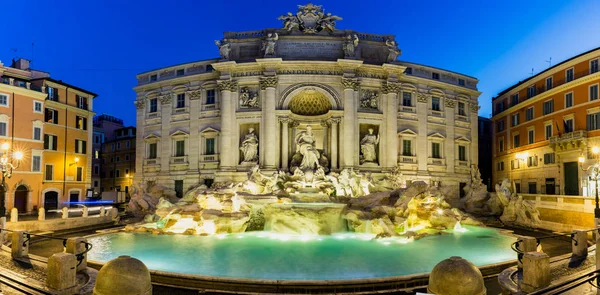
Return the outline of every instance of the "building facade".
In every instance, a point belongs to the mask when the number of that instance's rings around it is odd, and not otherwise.
[[[102,148],[101,157],[102,161],[101,172],[102,179],[101,184],[101,191],[121,191],[128,192],[133,180],[135,174],[136,142],[136,127],[123,127],[113,131],[114,135],[112,136],[113,140],[108,140],[102,144]]]
[[[423,180],[446,186],[457,195],[460,187],[470,180],[470,168],[478,162],[477,118],[478,104],[477,78],[419,64],[396,61],[400,53],[393,35],[376,35],[336,29],[335,24],[321,14],[321,7],[310,4],[299,8],[301,13],[286,20],[283,29],[267,29],[262,31],[225,33],[224,39],[216,42],[222,58],[179,65],[137,74],[137,138],[136,181],[159,183],[175,189],[179,194],[200,182],[208,183],[245,180],[249,170],[256,165],[266,172],[279,170],[294,173],[309,160],[328,171],[338,171],[347,168],[376,174],[399,167],[407,180]],[[300,20],[309,16],[317,20]]]
[[[492,128],[493,124],[491,119],[479,116],[478,119],[478,143],[479,152],[478,157],[479,157],[478,164],[481,177],[483,183],[487,185],[488,191],[493,191],[492,178],[492,152],[493,132]]]
[[[592,153],[592,148],[600,145],[600,100],[598,100],[598,90],[600,79],[598,64],[600,56],[600,47],[562,62],[503,91],[493,99],[494,149],[494,167],[493,180],[495,184],[507,178],[515,182],[516,190],[523,193],[559,194],[568,195],[591,195],[596,184],[591,182],[588,173],[579,168],[578,159],[581,155],[586,159],[585,168],[597,160],[597,156]]]
[[[61,207],[64,202],[83,199],[91,182],[90,170],[91,166],[91,145],[85,145],[92,139],[92,101],[96,94],[66,83],[52,79],[48,73],[31,69],[27,60],[19,59],[9,67],[0,67],[0,74],[2,81],[0,85],[0,103],[7,101],[5,108],[0,108],[6,128],[4,138],[9,141],[12,151],[23,151],[24,159],[4,189],[7,190],[5,206],[8,210],[15,207],[21,212],[31,212],[42,206],[49,210]],[[0,122],[0,133],[2,133],[2,122]]]
[[[102,145],[107,141],[111,141],[115,140],[115,130],[119,129],[124,127],[123,120],[107,114],[94,116],[93,123],[93,158],[92,165],[93,169],[92,176],[92,186],[96,195],[103,191],[102,180],[103,176],[101,174],[103,165],[103,160],[101,156],[102,152]]]

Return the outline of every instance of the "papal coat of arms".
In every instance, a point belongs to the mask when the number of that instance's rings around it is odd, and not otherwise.
[[[306,5],[298,5],[298,11],[295,15],[289,12],[285,15],[280,16],[278,19],[283,21],[284,27],[287,31],[300,31],[306,34],[315,34],[324,30],[332,33],[335,29],[336,21],[343,19],[330,13],[325,14],[321,6],[310,3]]]

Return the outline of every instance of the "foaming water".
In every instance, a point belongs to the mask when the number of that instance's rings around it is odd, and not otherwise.
[[[371,234],[343,233],[329,236],[277,234],[268,232],[254,232],[235,234],[221,234],[208,236],[166,235],[154,235],[143,233],[127,233],[123,232],[93,237],[88,240],[94,246],[87,259],[106,262],[121,255],[128,255],[141,260],[151,269],[171,272],[211,276],[257,279],[322,280],[372,278],[407,275],[430,272],[437,263],[451,256],[461,256],[479,266],[516,259],[510,246],[516,238],[500,234],[494,229],[464,225],[464,232],[455,232],[451,230],[446,234],[423,238],[415,241],[409,238],[401,237],[377,239]]]

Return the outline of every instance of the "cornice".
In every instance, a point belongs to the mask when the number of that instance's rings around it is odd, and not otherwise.
[[[47,95],[46,93],[41,92],[21,87],[4,84],[0,83],[0,92],[11,94],[13,93],[25,96],[28,96],[37,100],[41,100],[42,101],[46,99]]]
[[[46,100],[45,102],[45,106],[52,108],[59,109],[74,111],[76,113],[86,115],[93,117],[96,113],[90,110],[87,110],[81,109],[75,106],[68,105],[63,103],[50,100]]]

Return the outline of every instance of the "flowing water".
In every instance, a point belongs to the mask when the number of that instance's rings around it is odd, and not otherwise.
[[[470,226],[464,225],[465,232],[455,232],[449,229],[448,234],[427,237],[414,241],[402,237],[372,240],[373,235],[365,234],[342,233],[329,236],[276,234],[268,232],[254,232],[205,236],[171,235],[153,235],[145,233],[130,233],[122,232],[92,237],[88,240],[94,246],[87,259],[106,262],[121,255],[128,255],[143,261],[149,269],[180,273],[210,276],[257,279],[322,280],[372,278],[396,276],[430,272],[437,263],[451,256],[461,256],[479,266],[517,259],[510,246],[517,238],[501,234],[496,229]]]

